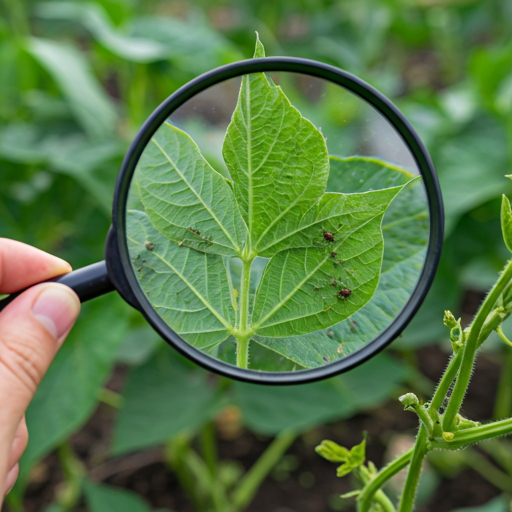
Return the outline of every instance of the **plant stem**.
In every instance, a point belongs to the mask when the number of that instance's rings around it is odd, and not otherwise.
[[[427,449],[427,432],[425,427],[421,425],[418,433],[413,451],[407,476],[400,503],[399,512],[411,512],[413,506],[417,488],[419,481],[422,465]]]
[[[459,369],[462,359],[462,351],[460,351],[452,357],[446,369],[436,390],[431,402],[430,411],[437,411],[441,407],[450,387],[451,384],[455,378]]]
[[[493,464],[487,460],[488,459],[476,451],[470,449],[464,451],[464,459],[467,465],[482,476],[493,485],[504,492],[510,493],[512,490],[512,480],[509,475],[499,469]]]
[[[233,507],[236,511],[245,509],[249,505],[262,482],[268,474],[284,454],[296,438],[297,434],[285,431],[279,434],[272,442],[238,484],[233,493],[232,500]]]
[[[373,497],[373,501],[379,504],[384,512],[396,512],[396,509],[391,501],[387,495],[380,489],[378,489]],[[356,473],[359,478],[363,483],[365,485],[371,481],[372,476],[368,469],[364,466],[360,466],[356,471]]]
[[[57,503],[61,506],[63,510],[70,510],[76,507],[80,499],[82,492],[82,481],[86,474],[86,471],[82,463],[77,457],[69,441],[66,441],[58,447],[57,452],[64,476],[64,486],[59,492],[57,498]]]
[[[493,418],[497,420],[511,416],[512,400],[512,383],[510,377],[512,374],[512,350],[506,346],[503,350],[505,360],[501,372],[499,384],[493,412]]]
[[[508,418],[503,420],[482,425],[475,427],[464,429],[454,432],[454,436],[451,441],[447,441],[440,437],[434,440],[433,445],[435,448],[446,449],[458,449],[466,445],[476,443],[480,441],[492,438],[512,434],[512,418]]]
[[[243,264],[242,271],[240,302],[240,321],[239,334],[234,334],[237,341],[237,366],[241,368],[248,368],[249,358],[249,345],[252,334],[249,330],[249,297],[251,268],[254,257],[250,257],[242,260]]]
[[[382,488],[385,483],[409,464],[414,449],[412,448],[386,466],[381,471],[365,484],[360,495],[358,497],[358,512],[368,512],[374,497],[378,491]]]
[[[460,409],[463,400],[469,383],[476,353],[478,346],[480,332],[484,323],[502,292],[512,278],[512,259],[506,265],[503,272],[481,306],[470,328],[469,335],[465,344],[462,361],[454,389],[443,418],[443,431],[449,431],[453,430],[455,418]]]
[[[212,476],[216,476],[217,458],[217,454],[215,434],[215,427],[213,423],[209,422],[202,427],[201,437],[202,445],[202,452],[204,460]]]

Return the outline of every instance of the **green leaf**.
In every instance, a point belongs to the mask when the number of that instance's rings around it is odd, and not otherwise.
[[[112,135],[116,126],[118,118],[117,113],[112,103],[91,71],[83,55],[75,47],[62,43],[40,38],[31,38],[27,44],[27,51],[48,71],[67,100],[78,121],[90,136],[96,138],[104,138]]]
[[[327,189],[345,193],[353,193],[383,189],[405,184],[416,176],[413,173],[403,168],[374,157],[358,156],[344,157],[330,156],[330,171]]]
[[[26,413],[27,424],[30,432],[29,444],[21,460],[21,482],[25,481],[33,464],[63,441],[87,420],[96,407],[98,393],[109,374],[114,363],[116,353],[127,332],[129,308],[120,298],[108,296],[83,305],[80,318],[56,356],[46,375],[43,379]]]
[[[187,134],[168,123],[164,123],[155,134],[146,147],[138,164],[136,173],[141,197],[145,210],[154,226],[168,238],[178,243],[201,251],[230,256],[237,256],[241,251],[247,239],[247,232],[231,189],[224,178],[214,170],[202,156],[196,144]]]
[[[50,20],[62,20],[71,21],[82,24],[89,30],[100,43],[121,58],[137,62],[150,62],[165,59],[169,53],[166,46],[153,40],[141,37],[131,37],[124,34],[120,31],[116,30],[104,9],[101,5],[92,3],[52,2],[50,3],[41,3],[36,6],[36,13],[39,17]]]
[[[148,295],[155,309],[168,324],[189,343],[199,348],[205,348],[219,343],[228,337],[228,331],[235,323],[235,311],[232,301],[232,289],[228,277],[225,260],[220,256],[204,253],[185,247],[181,247],[159,233],[153,226],[145,213],[137,211],[129,211],[127,215],[127,226],[129,251],[142,288]]]
[[[264,256],[270,256],[277,251],[263,251],[271,241],[293,231],[299,223],[305,210],[313,206],[325,191],[329,170],[327,147],[321,133],[293,107],[281,89],[275,85],[267,75],[260,73],[244,75],[236,108],[226,134],[223,149],[224,160],[232,178],[236,198],[250,234],[250,248]],[[256,55],[260,56],[263,51],[259,40]]]
[[[131,371],[123,393],[124,404],[116,420],[113,450],[116,455],[164,443],[182,431],[192,432],[211,419],[225,404],[225,396],[219,394],[208,380],[208,374],[202,370],[187,364],[184,360],[165,346],[147,363]]]
[[[381,223],[387,207],[402,187],[351,195],[325,194],[313,219],[305,216],[307,227],[296,234],[309,240],[309,247],[285,250],[273,257],[265,269],[255,300],[253,315],[253,326],[259,335],[279,337],[296,334],[303,334],[322,329],[348,318],[370,300],[378,284],[383,251]],[[314,237],[321,240],[323,229],[334,235],[334,242],[314,245]],[[340,297],[341,290],[350,290],[350,297]]]
[[[343,447],[332,441],[328,440],[323,440],[320,445],[315,448],[315,451],[324,458],[329,461],[334,462],[345,462],[349,459],[350,455],[349,450]]]
[[[86,480],[83,483],[83,488],[89,512],[150,512],[153,510],[147,502],[135,493],[126,489],[118,488],[107,485],[98,485]]]
[[[504,195],[502,195],[501,216],[501,224],[502,228],[503,238],[508,249],[512,252],[512,211],[510,202],[508,198]]]

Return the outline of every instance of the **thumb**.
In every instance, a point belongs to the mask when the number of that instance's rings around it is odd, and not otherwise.
[[[59,348],[79,314],[80,304],[78,297],[69,287],[55,283],[45,283],[33,287],[23,293],[5,308],[0,315],[0,400],[2,413],[0,417],[0,454],[9,446],[17,427],[39,384]]]

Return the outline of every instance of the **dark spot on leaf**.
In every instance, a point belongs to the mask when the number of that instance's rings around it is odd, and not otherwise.
[[[325,362],[329,362],[329,358],[327,356],[323,356],[323,361]]]
[[[351,320],[352,324],[357,325],[357,322],[355,320]]]
[[[139,272],[141,272],[142,268],[143,267],[140,267],[136,270]]]
[[[332,339],[334,336],[334,332],[331,330],[330,330],[327,332],[327,336]]]
[[[201,234],[198,230],[194,229],[191,227],[189,227],[188,230],[198,235],[199,237]]]
[[[337,285],[336,279],[334,277],[332,283],[331,281],[331,286],[336,287]]]
[[[330,233],[326,231],[323,231],[323,236],[326,241],[330,242],[334,242],[334,236]]]
[[[314,287],[314,291],[317,292],[319,291],[319,288],[318,287]]]
[[[336,252],[331,252],[330,257],[334,259],[335,257],[336,259],[337,254]]]
[[[341,298],[348,298],[351,294],[352,293],[351,290],[347,289],[343,289],[338,292],[338,297]]]
[[[145,244],[145,248],[149,251],[153,251],[154,247],[154,244],[150,242],[146,242]]]
[[[142,262],[143,264],[146,263],[147,260],[143,259]]]

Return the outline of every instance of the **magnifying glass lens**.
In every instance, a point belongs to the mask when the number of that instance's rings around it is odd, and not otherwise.
[[[334,82],[299,73],[280,71],[251,73],[223,81],[196,94],[171,113],[156,130],[140,155],[129,189],[125,229],[132,270],[145,297],[169,329],[195,349],[221,361],[249,370],[271,372],[303,371],[333,364],[363,349],[390,327],[408,302],[424,266],[429,238],[429,213],[427,193],[413,153],[386,117],[362,98]]]

